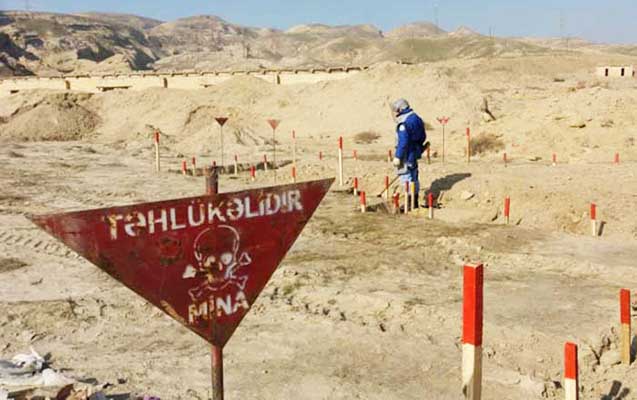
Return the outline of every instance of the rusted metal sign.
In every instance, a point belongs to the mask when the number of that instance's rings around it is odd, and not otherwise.
[[[253,190],[85,211],[31,217],[33,222],[122,283],[215,346],[223,347],[253,304],[275,270],[333,183],[333,179]]]

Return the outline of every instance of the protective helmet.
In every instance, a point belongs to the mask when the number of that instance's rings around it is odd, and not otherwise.
[[[391,106],[392,111],[396,114],[403,112],[405,110],[410,108],[409,104],[406,100],[401,98],[393,102]]]

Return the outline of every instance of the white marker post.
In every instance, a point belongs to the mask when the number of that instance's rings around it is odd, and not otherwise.
[[[482,364],[483,317],[483,264],[469,264],[464,266],[463,289],[463,326],[462,349],[463,356],[462,367],[462,391],[465,399],[470,400],[481,400]]]
[[[568,342],[565,344],[564,365],[564,378],[565,400],[578,400],[579,398],[578,354],[578,345]]]
[[[340,136],[338,142],[338,167],[339,179],[339,183],[341,187],[344,185],[344,181],[343,160],[343,140],[342,136]]]
[[[159,130],[155,130],[154,133],[154,141],[155,151],[156,171],[158,174],[161,170],[160,159],[160,135]]]

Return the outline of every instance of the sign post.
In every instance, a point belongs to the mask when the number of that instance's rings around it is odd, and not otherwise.
[[[445,160],[445,127],[449,121],[449,117],[448,117],[442,116],[444,117],[439,117],[437,118],[438,122],[442,125],[442,161],[444,164]]]
[[[247,313],[333,183],[334,178],[302,183],[228,193],[220,193],[201,196],[126,206],[48,215],[30,216],[31,221],[101,269],[212,345],[212,379],[214,400],[223,400],[223,348]]]
[[[223,167],[225,166],[224,161],[224,148],[223,131],[223,127],[229,118],[225,117],[216,117],[215,119],[219,125],[220,129],[220,152],[221,152],[220,156],[221,162],[221,166]]]
[[[155,151],[156,171],[158,174],[161,170],[160,159],[160,134],[159,130],[155,129],[154,134],[154,141]]]
[[[274,168],[273,166],[274,174],[274,181],[276,184],[277,176],[277,169],[276,148],[276,130],[279,124],[280,124],[280,120],[270,119],[266,121],[268,122],[268,123],[271,127],[273,132],[272,136],[273,152],[273,158]]]

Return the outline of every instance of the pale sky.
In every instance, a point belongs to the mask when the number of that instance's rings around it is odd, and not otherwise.
[[[91,11],[130,13],[165,20],[173,20],[181,17],[204,14],[218,15],[230,22],[242,25],[285,29],[298,24],[323,23],[332,25],[370,23],[386,31],[400,25],[415,21],[435,21],[437,8],[438,21],[443,29],[452,30],[463,24],[484,34],[488,34],[491,27],[497,36],[523,36],[556,37],[563,31],[565,35],[579,37],[598,42],[627,43],[637,43],[637,0],[542,0],[526,1],[504,0],[403,0],[397,1],[381,0],[327,0],[315,1],[293,0],[225,0],[221,1],[185,0],[176,1],[162,0],[85,0],[81,1],[63,0],[0,0],[0,9],[25,9],[27,1],[32,10],[68,13]]]

